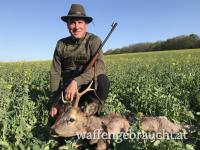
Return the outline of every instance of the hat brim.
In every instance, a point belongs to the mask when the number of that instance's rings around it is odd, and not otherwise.
[[[68,22],[69,19],[74,18],[82,18],[83,19],[88,23],[92,22],[93,18],[88,16],[78,16],[72,15],[70,16],[62,16],[61,19],[62,21],[67,22]]]

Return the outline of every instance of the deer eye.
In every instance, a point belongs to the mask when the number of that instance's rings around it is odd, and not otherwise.
[[[70,118],[69,120],[70,122],[74,122],[76,120],[74,118]]]

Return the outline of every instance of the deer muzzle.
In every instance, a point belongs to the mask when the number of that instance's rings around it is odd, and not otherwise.
[[[55,126],[52,126],[50,129],[50,135],[53,137],[59,137],[59,136],[55,131]]]

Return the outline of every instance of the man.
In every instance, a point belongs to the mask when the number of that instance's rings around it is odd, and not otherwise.
[[[96,35],[87,32],[87,27],[90,22],[92,22],[93,18],[86,15],[85,11],[83,6],[79,4],[72,4],[67,16],[62,16],[61,19],[68,24],[67,25],[69,32],[71,36],[61,39],[57,43],[54,54],[51,69],[51,79],[50,87],[53,94],[53,98],[54,102],[50,111],[50,116],[55,117],[58,112],[58,102],[61,90],[61,86],[65,88],[65,99],[71,101],[74,99],[77,90],[87,85],[91,80],[96,79],[94,87],[96,86],[96,94],[87,93],[86,96],[82,97],[80,101],[87,103],[83,103],[84,108],[88,115],[95,115],[100,109],[102,104],[108,96],[109,84],[108,78],[105,74],[105,67],[103,59],[103,52],[101,51],[96,61],[96,65],[85,72],[81,73],[81,70],[86,67],[89,61],[94,55],[101,43],[101,40]]]

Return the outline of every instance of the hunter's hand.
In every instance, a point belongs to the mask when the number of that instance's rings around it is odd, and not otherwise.
[[[50,115],[51,117],[55,117],[58,112],[58,106],[54,104],[53,104],[50,111]]]
[[[72,80],[70,84],[69,84],[65,90],[65,99],[68,100],[72,101],[75,96],[77,89],[77,82],[74,80]]]

